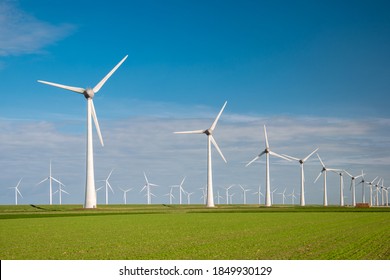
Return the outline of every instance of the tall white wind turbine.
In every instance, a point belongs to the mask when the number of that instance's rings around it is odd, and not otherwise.
[[[21,178],[18,182],[16,186],[14,187],[10,187],[10,189],[15,189],[15,205],[18,205],[18,195],[20,195],[23,199],[23,197],[19,189],[18,188],[23,178]]]
[[[70,86],[49,82],[38,80],[38,82],[57,87],[78,93],[83,95],[87,100],[87,141],[86,164],[86,176],[85,199],[84,208],[96,208],[97,204],[96,195],[94,173],[93,147],[92,134],[92,117],[102,146],[104,146],[102,137],[95,109],[93,102],[93,97],[102,87],[111,76],[127,58],[127,54],[99,83],[93,88],[83,88]]]
[[[222,187],[226,190],[226,204],[229,204],[229,190],[235,185],[229,185],[231,186],[224,188],[226,187]]]
[[[261,191],[261,184],[259,184],[259,187],[257,192],[256,192],[252,194],[256,194],[258,197],[258,204],[261,204],[261,196],[265,197],[264,196],[263,193]]]
[[[64,186],[64,184],[58,180],[56,178],[52,177],[52,167],[51,162],[50,160],[49,167],[49,176],[44,179],[37,184],[38,185],[46,181],[47,180],[49,180],[49,204],[52,205],[53,191],[52,185],[52,181],[54,181]]]
[[[324,193],[323,202],[323,206],[328,206],[327,195],[327,171],[338,171],[338,169],[333,169],[327,168],[321,159],[318,153],[317,152],[317,156],[322,166],[322,169],[317,177],[314,182],[314,183],[318,180],[321,175],[323,175],[324,181],[323,189]]]
[[[299,162],[300,163],[301,171],[301,183],[300,202],[300,206],[305,206],[305,189],[304,185],[305,183],[304,168],[304,164],[314,153],[318,151],[319,148],[316,149],[304,158],[303,159],[299,159],[291,156],[285,155],[283,156],[285,156]]]
[[[179,203],[181,206],[182,202],[182,194],[186,192],[185,191],[183,188],[183,185],[186,178],[187,177],[184,177],[181,182],[180,185],[175,185],[171,187],[177,187],[179,190]]]
[[[362,175],[362,180],[358,183],[361,184],[362,184],[362,203],[365,203],[366,202],[365,197],[366,196],[365,193],[365,184],[366,182],[364,176],[363,169],[361,173]]]
[[[378,206],[379,206],[379,192],[380,184],[381,180],[383,180],[381,177],[375,185],[376,190],[375,201],[375,205]]]
[[[246,189],[241,185],[239,185],[241,189],[243,192],[243,204],[246,204],[247,200],[246,199],[246,192],[250,191],[252,189]]]
[[[355,179],[356,179],[363,176],[364,175],[363,173],[357,176],[354,176],[349,173],[350,172],[345,171],[346,174],[351,177],[351,182],[350,189],[352,192],[352,206],[356,206],[356,196],[355,183]]]
[[[147,203],[148,205],[151,204],[151,196],[156,196],[152,193],[151,192],[150,187],[157,187],[158,185],[150,183],[148,180],[147,176],[146,175],[144,171],[144,175],[146,183],[142,189],[141,188],[141,192],[146,189],[147,193],[146,195],[147,197]]]
[[[265,195],[266,199],[265,204],[267,206],[272,206],[271,196],[270,185],[269,163],[269,155],[271,155],[290,161],[292,160],[282,155],[280,155],[270,150],[269,145],[268,138],[266,130],[266,126],[264,125],[265,144],[266,144],[265,150],[262,152],[246,165],[246,167],[248,166],[258,159],[264,154],[266,155],[266,190]]]
[[[212,134],[213,134],[214,130],[221,115],[227,103],[227,101],[226,101],[223,106],[216,118],[212,124],[211,127],[205,130],[186,131],[178,132],[173,132],[176,134],[203,134],[207,135],[208,142],[208,146],[207,153],[208,153],[207,160],[207,204],[206,202],[207,207],[215,207],[214,200],[213,187],[212,172],[211,149],[211,143],[212,143],[224,161],[227,162],[220,149]]]
[[[70,195],[70,194],[61,187],[65,186],[61,183],[59,183],[58,186],[58,190],[53,193],[54,194],[56,194],[58,191],[59,195],[59,204],[62,205],[62,193],[64,193]]]

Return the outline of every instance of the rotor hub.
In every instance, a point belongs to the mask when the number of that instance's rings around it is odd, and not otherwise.
[[[83,95],[84,93],[85,98],[93,98],[95,93],[94,93],[93,89],[89,88],[88,88],[84,91]]]

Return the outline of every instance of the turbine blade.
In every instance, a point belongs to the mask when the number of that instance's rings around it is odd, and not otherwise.
[[[352,178],[353,177],[348,171],[344,170],[346,174]]]
[[[202,134],[206,131],[202,130],[196,130],[194,131],[188,131],[174,132],[174,134]]]
[[[18,188],[23,178],[23,176],[19,181],[16,186],[16,188]]]
[[[107,185],[108,185],[112,192],[113,194],[114,192],[109,182],[107,180]]]
[[[226,164],[227,162],[220,149],[217,143],[212,135],[209,135],[211,141],[219,153],[222,158],[225,162]]]
[[[322,175],[322,171],[321,171],[315,180],[314,183],[316,183],[316,182],[320,177]]]
[[[147,184],[149,184],[147,177],[145,172],[144,171],[144,176]]]
[[[114,169],[112,169],[108,176],[106,180],[108,180],[110,177]]]
[[[61,184],[62,186],[66,186],[64,184],[55,178],[53,177],[51,177],[51,179],[59,184]]]
[[[316,149],[312,152],[306,157],[302,160],[304,162],[310,158],[313,154],[319,150],[319,148]]]
[[[61,189],[61,191],[69,195],[71,195],[66,191]]]
[[[318,153],[317,152],[317,156],[320,161],[321,165],[325,168],[325,166]]]
[[[127,54],[110,72],[93,88],[93,90],[96,94],[99,91],[104,84],[110,77],[120,66],[126,59],[128,56]]]
[[[38,185],[46,181],[47,179],[48,181],[48,177],[44,179],[35,185]]]
[[[290,161],[292,160],[284,156],[278,154],[272,151],[269,151],[270,154],[277,157],[284,159],[288,161]]]
[[[209,128],[212,130],[214,130],[221,115],[224,109],[227,104],[227,102],[226,100],[222,108],[214,121],[211,127]]]
[[[246,167],[253,163],[255,161],[260,158],[260,155],[257,156],[247,164],[246,163]]]
[[[96,130],[100,140],[102,146],[104,146],[103,139],[101,133],[100,128],[97,117],[96,112],[94,106],[93,100],[89,101],[91,102],[91,109],[92,115],[95,125]]]
[[[78,93],[83,94],[85,90],[84,88],[74,87],[60,84],[56,83],[49,82],[40,80],[37,81],[37,82],[49,85],[60,88],[64,89]]]
[[[269,148],[269,145],[268,138],[266,130],[266,126],[264,124],[264,132],[266,144],[266,148]]]
[[[290,156],[285,154],[282,154],[282,156],[289,158],[293,160],[299,161],[301,159],[299,159],[295,157]]]

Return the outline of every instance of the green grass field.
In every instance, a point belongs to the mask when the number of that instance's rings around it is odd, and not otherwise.
[[[365,209],[330,207],[276,207],[267,208],[255,206],[227,206],[208,209],[203,206],[125,205],[100,206],[94,210],[84,210],[78,205],[52,206],[42,206],[34,207],[26,205],[23,206],[0,206],[0,260],[23,259],[70,259],[74,260],[89,259],[109,259],[113,260],[134,259],[236,260],[254,259],[309,260],[340,259],[365,260],[390,260],[390,208],[371,208]]]

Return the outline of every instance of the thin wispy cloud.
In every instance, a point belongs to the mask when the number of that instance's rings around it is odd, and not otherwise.
[[[64,38],[70,34],[75,30],[75,26],[67,23],[57,24],[53,24],[39,19],[21,10],[17,2],[18,1],[7,0],[0,3],[0,56],[21,55],[26,54],[39,53],[47,46],[52,44]]]

